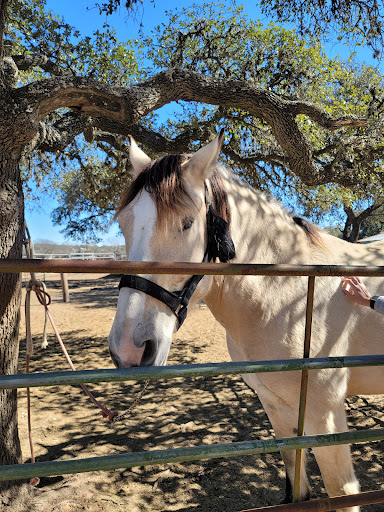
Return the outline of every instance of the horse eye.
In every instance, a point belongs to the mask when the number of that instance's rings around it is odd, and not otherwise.
[[[186,230],[190,229],[194,221],[194,218],[190,216],[186,217],[182,220],[182,231],[186,231]]]

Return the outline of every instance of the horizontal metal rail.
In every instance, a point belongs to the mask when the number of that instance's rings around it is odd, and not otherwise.
[[[384,276],[384,266],[357,266],[335,265],[303,265],[273,264],[197,263],[185,262],[181,263],[169,262],[141,262],[121,260],[113,261],[109,260],[85,261],[69,260],[25,259],[0,259],[0,272],[12,273],[23,272],[81,273],[112,273],[147,274],[222,275],[263,275],[286,276],[350,276],[354,275],[363,276]]]
[[[215,458],[223,458],[284,451],[293,449],[323,447],[344,444],[379,441],[384,439],[384,429],[372,429],[328,434],[322,434],[311,436],[258,440],[180,448],[119,454],[107,456],[79,459],[75,459],[0,466],[0,481],[20,479],[104,470],[110,470],[167,463],[174,463]]]
[[[384,490],[378,490],[376,491],[369,491],[357,494],[338,496],[339,497],[317,499],[298,503],[270,506],[244,510],[241,512],[332,512],[336,509],[358,506],[362,506],[370,504],[384,503]]]
[[[291,450],[300,450],[308,448],[384,440],[384,429],[367,430],[276,439],[262,440],[122,454],[104,457],[0,466],[0,481],[76,473],[99,470],[108,470],[165,463],[171,463]],[[384,266],[306,265],[242,264],[151,262],[110,261],[105,260],[91,261],[46,260],[28,259],[20,260],[0,259],[0,272],[104,273],[210,275],[233,275],[308,276],[312,279],[317,276],[384,276]],[[0,376],[0,389],[87,383],[191,377],[281,371],[305,371],[315,369],[384,365],[384,355],[353,357],[309,358],[309,352],[304,359],[195,365],[175,366],[156,368],[139,368],[116,370],[95,370],[76,372],[57,372]],[[277,512],[309,511],[327,512],[336,508],[384,502],[384,490],[299,503],[258,508],[253,510]],[[307,307],[307,318],[313,309]]]
[[[65,385],[73,385],[89,383],[134,381],[211,376],[234,374],[261,373],[287,371],[317,370],[327,368],[336,368],[372,366],[384,366],[384,355],[376,355],[374,356],[353,356],[318,358],[277,360],[249,362],[231,362],[187,365],[173,365],[158,367],[138,367],[123,369],[107,369],[51,372],[7,375],[0,375],[0,389],[8,389]]]

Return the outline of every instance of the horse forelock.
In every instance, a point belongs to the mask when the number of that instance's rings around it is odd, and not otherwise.
[[[123,209],[131,203],[143,189],[150,193],[156,205],[159,223],[164,224],[165,220],[185,213],[189,213],[194,204],[193,199],[187,188],[182,175],[181,166],[189,157],[189,155],[181,154],[172,154],[160,157],[146,166],[138,176],[132,181],[123,194],[120,205],[115,215],[115,219],[119,216]],[[228,197],[220,171],[217,167],[211,177],[210,182],[214,207],[219,215],[230,224],[230,211]]]
[[[153,161],[140,172],[127,188],[122,197],[120,205],[114,217],[117,218],[124,208],[132,202],[143,189],[152,195],[151,196],[155,202],[157,210],[159,223],[163,223],[165,218],[185,211],[192,201],[190,195],[186,189],[185,185],[181,172],[181,165],[188,157],[187,155],[177,154],[170,154],[159,158]]]

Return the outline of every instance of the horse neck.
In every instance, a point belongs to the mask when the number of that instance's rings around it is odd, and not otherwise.
[[[236,263],[258,263],[263,264],[296,263],[307,264],[313,262],[315,247],[306,234],[275,200],[270,200],[264,195],[228,176],[224,183],[227,189],[231,213],[231,233],[236,249]],[[225,325],[225,318],[232,309],[247,307],[247,296],[249,291],[255,301],[255,290],[250,290],[248,278],[236,278],[236,286],[232,286],[235,278],[213,277],[211,289],[206,298],[207,304],[217,319]],[[261,294],[264,288],[260,287]],[[242,279],[240,286],[238,280]]]
[[[226,183],[231,209],[231,232],[235,242],[237,255],[236,262],[241,263],[281,263],[306,262],[310,256],[313,246],[309,241],[308,236],[302,228],[298,226],[276,200],[267,198],[264,194],[257,192],[250,187],[235,180],[228,179]]]

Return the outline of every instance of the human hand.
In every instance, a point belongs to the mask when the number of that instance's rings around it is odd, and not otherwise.
[[[341,280],[342,291],[346,296],[349,300],[357,304],[369,307],[370,305],[371,294],[370,293],[359,277],[343,277]]]

